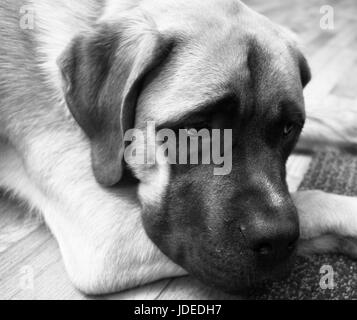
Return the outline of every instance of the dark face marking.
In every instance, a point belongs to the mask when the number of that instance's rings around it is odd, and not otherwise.
[[[171,41],[163,38],[154,32],[151,36],[150,41],[140,33],[135,37],[135,43],[129,44],[126,25],[131,21],[122,21],[118,23],[102,23],[96,26],[89,34],[76,36],[58,61],[63,77],[65,98],[69,109],[77,122],[89,138],[91,144],[92,166],[94,174],[98,182],[107,187],[113,186],[120,181],[124,173],[123,156],[125,145],[124,136],[126,131],[133,127],[134,123],[136,103],[145,77],[161,63],[165,60],[172,47]],[[139,47],[145,47],[145,49],[140,51]]]
[[[296,210],[290,196],[286,182],[286,161],[297,141],[305,121],[304,105],[302,95],[302,87],[307,80],[306,71],[301,71],[297,66],[295,74],[282,75],[275,72],[274,67],[267,54],[257,46],[252,49],[248,59],[250,75],[244,86],[245,90],[241,90],[242,83],[235,79],[231,80],[231,91],[226,98],[209,107],[207,112],[195,113],[171,123],[163,124],[164,127],[195,127],[195,120],[199,128],[201,123],[208,123],[210,127],[233,130],[233,168],[231,174],[224,176],[213,176],[214,165],[172,165],[170,183],[165,195],[160,209],[144,205],[143,221],[148,234],[161,250],[175,262],[206,283],[229,292],[239,292],[264,280],[282,276],[288,273],[293,260],[297,241],[299,236],[299,224]]]

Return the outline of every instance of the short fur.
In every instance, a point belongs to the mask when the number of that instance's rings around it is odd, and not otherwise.
[[[154,120],[160,125],[176,120],[188,113],[201,110],[203,105],[225,96],[233,78],[238,83],[248,83],[251,69],[265,59],[274,63],[253,73],[263,78],[252,78],[251,85],[261,92],[272,90],[263,77],[267,74],[288,79],[294,76],[296,89],[307,83],[309,77],[306,62],[300,53],[294,49],[296,45],[287,32],[255,13],[238,1],[232,0],[191,1],[123,0],[79,0],[75,1],[3,0],[0,5],[0,186],[24,199],[41,213],[58,241],[68,274],[76,287],[88,294],[100,294],[122,290],[163,278],[182,275],[187,272],[163,255],[147,236],[141,224],[142,204],[155,207],[160,205],[169,184],[170,168],[165,165],[154,168],[131,165],[130,169],[141,182],[139,186],[126,182],[110,190],[102,185],[112,186],[122,178],[123,171],[118,162],[119,146],[109,145],[109,149],[103,151],[101,142],[121,140],[123,127],[117,128],[117,122],[135,123],[139,127],[149,120]],[[304,239],[314,239],[302,245],[303,252],[337,250],[356,255],[356,247],[353,238],[357,237],[357,221],[353,211],[357,206],[357,199],[311,191],[292,195],[300,215],[301,232]],[[316,128],[324,126],[319,113],[308,121],[302,140],[310,144],[330,141],[338,145],[349,129],[333,122],[334,129],[316,133]],[[20,8],[26,4],[35,10],[35,30],[23,30],[19,28]],[[108,107],[109,113],[103,115],[100,124],[96,113],[89,122],[90,108],[99,102]],[[248,35],[252,35],[272,53],[269,58],[264,51],[250,51]],[[160,54],[160,67],[156,62],[157,42],[168,60],[172,51],[179,52],[169,66],[163,62]],[[120,44],[111,35],[118,22],[125,23],[126,32]],[[112,56],[113,48],[120,46],[130,69],[123,71],[118,57]],[[130,96],[134,83],[143,90],[137,100]],[[127,116],[121,111],[125,104],[136,105],[136,110]],[[115,83],[119,95],[112,101],[105,100],[111,98]],[[301,91],[290,88],[279,88],[287,94]],[[241,36],[234,33],[236,27],[246,28]],[[355,143],[355,136],[349,134],[347,144]],[[113,64],[119,69],[110,74],[108,66]],[[183,48],[181,44],[189,39],[192,46]],[[235,90],[245,92],[250,87],[238,86]],[[244,57],[249,54],[252,66],[248,66]],[[93,51],[93,43],[100,43],[99,51]],[[75,68],[83,68],[80,77],[74,72]],[[95,78],[99,67],[104,78]],[[288,49],[296,53],[290,55],[280,54]],[[345,236],[349,245],[340,240]],[[297,77],[297,63],[301,71]],[[175,39],[174,44],[166,39]],[[145,65],[149,59],[153,64]]]

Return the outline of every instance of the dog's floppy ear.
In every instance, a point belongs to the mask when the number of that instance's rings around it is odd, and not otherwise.
[[[295,52],[297,56],[299,70],[300,72],[300,77],[303,88],[305,88],[309,82],[310,82],[312,77],[311,70],[309,66],[308,62],[301,50],[299,43],[300,43],[299,38],[299,37],[296,33],[289,29],[285,27],[281,26],[279,26],[280,30],[285,37],[288,41],[291,47],[293,48],[293,52]]]
[[[162,37],[149,22],[145,19],[132,21],[127,19],[118,23],[107,23],[98,25],[87,35],[80,35],[74,39],[58,61],[63,77],[66,102],[72,114],[90,140],[93,171],[97,181],[104,186],[112,186],[119,182],[123,173],[124,133],[134,125],[135,107],[144,77],[163,60],[170,50],[170,42]]]
[[[306,58],[305,57],[301,52],[299,55],[299,66],[301,79],[302,85],[305,88],[309,82],[310,82],[312,77],[310,68]]]

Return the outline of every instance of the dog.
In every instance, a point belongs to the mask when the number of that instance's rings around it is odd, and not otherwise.
[[[311,77],[308,64],[292,34],[249,8],[238,0],[79,0],[75,1],[5,0],[0,5],[0,187],[18,196],[41,214],[58,242],[66,269],[73,285],[86,294],[104,294],[123,290],[165,278],[190,274],[207,284],[228,292],[240,292],[263,281],[275,278],[288,272],[297,251],[303,254],[338,250],[352,256],[357,254],[354,239],[357,233],[356,199],[313,191],[290,194],[285,179],[285,163],[298,141],[306,120],[303,92]],[[214,176],[213,165],[173,165],[163,162],[145,165],[123,160],[126,131],[133,128],[143,129],[150,120],[159,128],[199,129],[203,123],[207,128],[232,129],[232,171],[228,175]],[[338,134],[315,130],[324,123],[313,117],[308,119],[301,141],[313,145],[327,143],[342,144],[343,127]],[[19,26],[24,14],[34,24],[32,28]],[[139,151],[146,148],[134,141]]]

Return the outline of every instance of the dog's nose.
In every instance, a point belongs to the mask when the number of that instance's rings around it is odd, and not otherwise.
[[[249,246],[256,256],[257,258],[267,262],[276,263],[287,259],[295,251],[299,237],[299,226],[297,222],[290,221],[270,223],[265,221],[249,228],[241,227]]]

